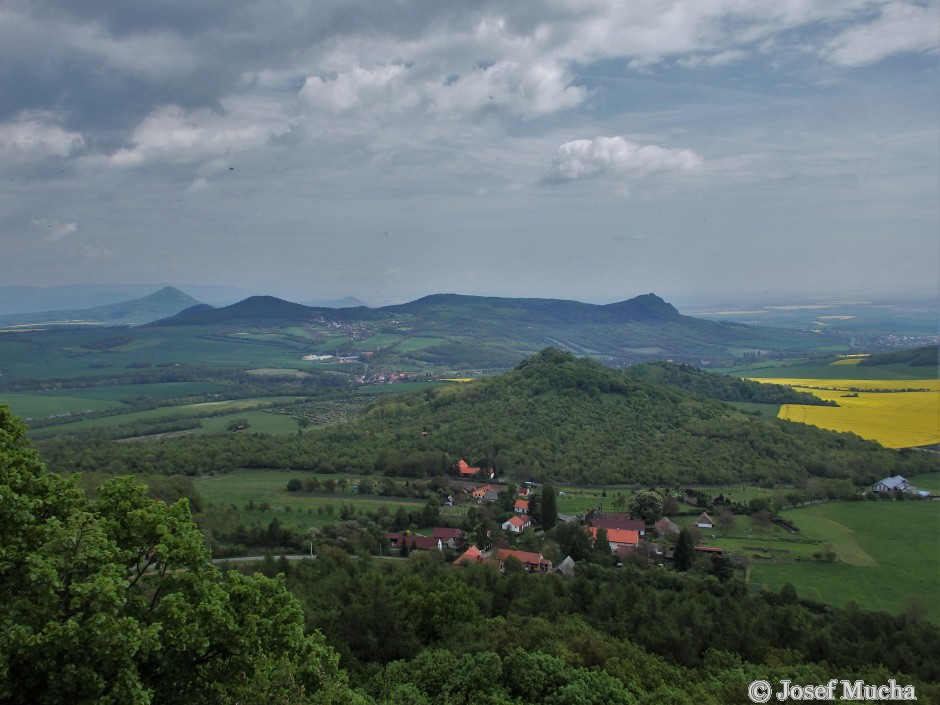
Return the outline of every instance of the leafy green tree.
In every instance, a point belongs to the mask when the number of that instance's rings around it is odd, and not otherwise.
[[[663,496],[656,492],[651,490],[641,490],[631,498],[629,511],[632,517],[637,518],[641,518],[648,523],[653,523],[663,514]]]
[[[184,500],[169,506],[146,497],[146,487],[120,477],[101,487],[95,500],[86,498],[72,479],[47,473],[26,440],[24,427],[0,405],[0,626],[0,703],[105,703],[138,704],[284,701],[355,702],[337,657],[317,631],[306,636],[299,602],[288,593],[282,581],[216,570],[209,562],[208,550]]]
[[[556,524],[558,519],[557,504],[557,494],[553,484],[547,483],[541,487],[539,503],[541,521],[543,529],[547,531],[551,530]]]

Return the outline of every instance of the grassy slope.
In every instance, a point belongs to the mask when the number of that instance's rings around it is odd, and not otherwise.
[[[751,579],[777,591],[787,582],[792,583],[803,597],[815,596],[814,588],[822,600],[841,606],[852,600],[863,608],[898,612],[913,597],[925,605],[931,619],[940,623],[940,605],[935,598],[940,566],[937,537],[940,532],[940,503],[928,501],[915,502],[874,502],[830,503],[786,511],[781,514],[801,528],[801,537],[818,539],[839,556],[833,565],[814,561],[796,562],[752,562]]]

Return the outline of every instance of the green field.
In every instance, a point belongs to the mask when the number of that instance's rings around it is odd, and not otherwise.
[[[240,510],[231,521],[249,523],[245,520],[269,522],[274,515],[286,526],[294,526],[303,530],[334,521],[341,504],[353,505],[365,512],[375,511],[384,505],[393,515],[400,506],[409,511],[421,510],[427,500],[359,494],[349,490],[365,478],[362,474],[350,474],[340,473],[316,476],[322,481],[329,478],[347,481],[347,491],[325,492],[288,492],[286,488],[289,480],[296,478],[303,480],[312,476],[311,472],[275,470],[236,470],[228,473],[196,478],[195,485],[207,508],[211,505],[217,509],[234,505]],[[266,511],[245,512],[249,500],[256,506],[266,502],[271,508]]]
[[[115,386],[105,386],[76,389],[60,389],[30,392],[13,392],[0,394],[0,403],[9,405],[12,412],[25,419],[39,419],[66,413],[82,413],[86,411],[103,411],[127,406],[121,400],[147,396],[155,401],[185,398],[191,395],[202,395],[216,392],[224,387],[220,383],[176,382]]]
[[[918,489],[931,491],[935,494],[940,495],[940,472],[919,475],[907,478],[909,483]]]
[[[935,599],[937,582],[940,577],[940,553],[937,542],[940,535],[940,504],[932,501],[909,501],[905,502],[833,502],[785,511],[781,514],[800,528],[800,538],[820,540],[822,547],[834,551],[838,559],[831,564],[810,560],[799,561],[777,557],[772,561],[752,561],[750,579],[776,591],[789,582],[796,587],[798,594],[841,606],[852,600],[862,608],[898,612],[914,601],[920,604],[933,621],[940,622],[940,606]]]
[[[259,397],[259,398],[206,402],[176,406],[162,407],[140,411],[74,421],[69,423],[35,429],[31,431],[31,437],[38,439],[75,431],[84,431],[167,421],[182,418],[217,420],[224,416],[242,418],[248,413],[261,407],[273,404],[287,404],[297,401],[297,397]],[[282,429],[286,427],[286,423],[279,421],[270,421],[272,428]],[[292,430],[296,430],[297,426],[294,420],[284,416],[293,426]]]
[[[261,433],[275,435],[285,435],[297,433],[299,427],[296,419],[288,415],[271,413],[264,411],[248,411],[246,412],[238,412],[210,418],[202,419],[202,428],[195,431],[197,433],[218,433],[227,431],[230,424],[237,420],[245,420],[248,424],[247,433]]]
[[[804,360],[765,362],[759,362],[718,369],[714,371],[735,376],[751,378],[772,378],[827,379],[896,380],[937,379],[937,368],[933,366],[912,366],[904,364],[873,365],[868,366],[833,364],[835,357],[825,361],[809,362]]]

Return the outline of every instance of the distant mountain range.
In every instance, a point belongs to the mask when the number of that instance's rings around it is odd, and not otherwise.
[[[139,325],[174,315],[183,310],[199,305],[199,301],[173,287],[165,287],[157,291],[141,298],[87,308],[64,309],[31,313],[11,314],[0,316],[0,326],[69,326],[94,324],[101,325]]]
[[[674,306],[651,293],[607,305],[555,299],[482,297],[454,294],[433,294],[408,303],[372,308],[360,305],[337,308],[305,305],[269,296],[253,296],[219,308],[201,302],[173,287],[165,287],[145,297],[93,307],[0,316],[0,327],[9,330],[34,330],[42,328],[90,329],[103,326],[145,326],[127,331],[130,336],[153,336],[155,329],[174,329],[174,336],[208,339],[244,350],[244,345],[277,349],[285,362],[313,353],[363,358],[371,367],[399,370],[509,368],[525,357],[548,346],[615,364],[655,359],[671,359],[699,365],[735,361],[746,355],[797,356],[823,349],[844,349],[847,341],[842,337],[812,332],[703,320],[681,314]],[[147,360],[160,364],[162,342],[147,346]],[[223,357],[234,360],[240,355],[234,352]]]
[[[736,358],[746,351],[771,351],[776,354],[802,353],[842,341],[815,333],[706,321],[682,315],[675,307],[652,293],[615,303],[598,305],[566,300],[486,297],[436,293],[405,304],[373,308],[361,306],[337,309],[306,306],[267,296],[256,296],[222,308],[200,306],[152,324],[159,326],[184,326],[273,328],[303,325],[367,326],[369,335],[357,335],[362,344],[346,345],[350,351],[401,355],[418,364],[458,366],[506,367],[546,345],[615,362],[665,357],[694,361]],[[369,341],[384,333],[384,344]]]

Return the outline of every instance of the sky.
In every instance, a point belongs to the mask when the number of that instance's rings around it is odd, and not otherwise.
[[[560,298],[605,304],[652,291],[666,298],[835,295],[937,294],[940,274],[940,0],[559,0],[547,2],[415,0],[160,0],[3,0],[0,14],[0,284],[41,286],[105,282],[227,285],[299,301],[354,296],[374,306],[440,293]]]

